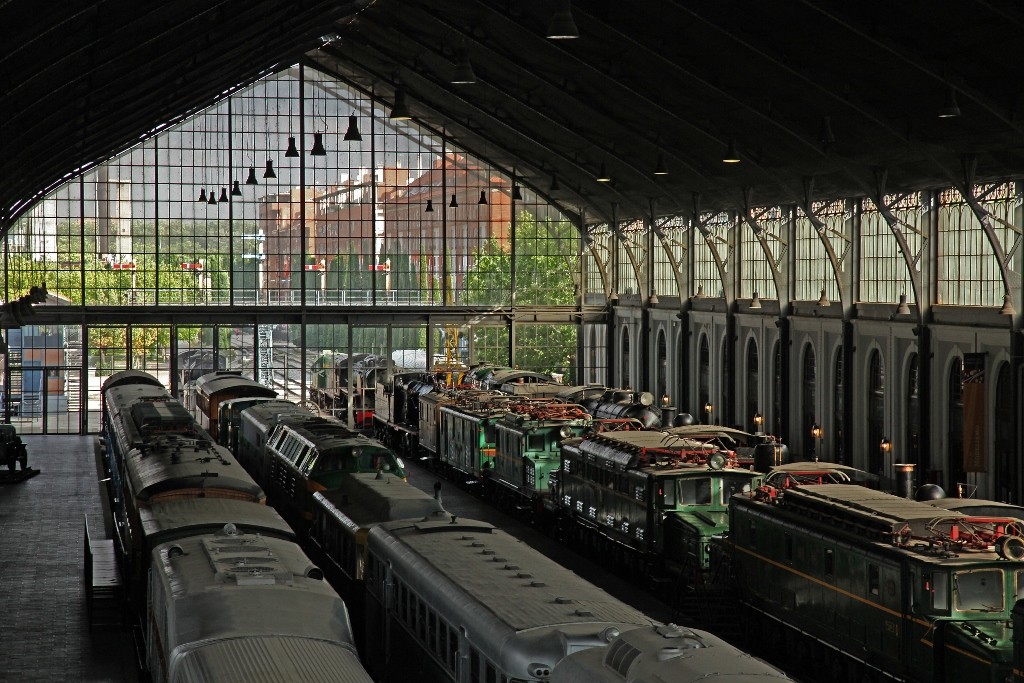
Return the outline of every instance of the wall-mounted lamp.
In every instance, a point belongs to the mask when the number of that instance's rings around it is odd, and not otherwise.
[[[892,448],[892,444],[891,440],[887,437],[882,437],[879,448],[883,455],[891,452]]]
[[[761,431],[764,421],[764,416],[758,412],[756,412],[753,417],[754,424],[757,431]]]
[[[661,398],[661,404],[663,408],[671,406],[671,398],[666,392]]]
[[[999,312],[1001,315],[1012,316],[1015,314],[1015,310],[1012,304],[1012,298],[1010,293],[1006,292],[1004,295],[1004,301],[1002,306]]]
[[[705,413],[707,416],[709,425],[711,422],[711,418],[714,408],[713,404],[709,401],[705,403],[704,408]]]
[[[811,435],[815,442],[814,447],[814,461],[818,462],[819,458],[820,444],[824,432],[821,426],[816,423],[813,423],[811,429]]]

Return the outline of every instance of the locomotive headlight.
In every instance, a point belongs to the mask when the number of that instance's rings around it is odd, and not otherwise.
[[[354,448],[352,451],[352,457],[354,458],[358,458],[362,455],[362,450],[359,448]]]
[[[560,436],[564,439],[572,436],[572,431],[571,427],[567,425],[562,425],[559,431]]]

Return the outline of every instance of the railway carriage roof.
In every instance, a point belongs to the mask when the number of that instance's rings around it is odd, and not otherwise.
[[[180,648],[174,655],[175,674],[174,683],[204,683],[208,681],[301,681],[305,683],[372,683],[372,679],[361,665],[358,657],[353,650],[344,645],[314,638],[300,638],[270,635],[258,638],[233,638],[212,642],[205,642]]]
[[[271,388],[265,386],[254,380],[232,372],[215,372],[199,377],[195,382],[195,392],[208,396],[214,396],[224,392],[229,392],[244,388],[251,396],[260,396],[277,397],[277,392]]]
[[[371,546],[404,573],[404,580],[411,581],[423,592],[452,591],[444,600],[467,610],[487,612],[515,631],[556,624],[587,624],[597,622],[616,622],[648,626],[652,621],[640,611],[620,601],[511,535],[486,523],[452,518],[452,522],[390,523],[381,525],[370,532]]]
[[[364,528],[380,523],[398,520],[408,520],[442,516],[445,523],[451,518],[443,509],[439,501],[427,493],[409,484],[400,477],[390,473],[354,473],[345,478],[338,489],[315,493],[314,498],[318,504],[335,517],[342,515],[359,527]]]
[[[264,498],[262,490],[258,485],[234,459],[226,449],[207,440],[183,435],[167,434],[127,453],[125,458],[134,493],[140,504],[165,491],[186,488],[200,488],[213,487],[232,490],[252,499]]]
[[[294,542],[270,537],[245,534],[218,533],[186,538],[160,545],[153,552],[153,572],[171,600],[167,610],[178,617],[167,620],[179,630],[170,634],[170,649],[178,643],[252,635],[317,638],[342,643],[352,643],[345,604],[328,583],[322,579],[322,573]],[[273,621],[262,617],[274,613]],[[252,606],[258,598],[259,609]]]
[[[190,498],[162,502],[157,505],[142,505],[139,510],[144,536],[158,543],[168,535],[184,533],[196,533],[200,530],[218,531],[228,520],[232,521],[245,533],[259,533],[294,539],[295,534],[291,527],[270,507],[263,505],[255,505],[251,502],[219,498]]]

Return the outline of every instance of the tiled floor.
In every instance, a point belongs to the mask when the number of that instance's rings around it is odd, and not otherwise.
[[[105,630],[90,631],[87,620],[83,576],[84,527],[87,516],[93,533],[104,533],[104,516],[94,448],[95,436],[23,436],[28,448],[29,466],[40,470],[40,474],[19,483],[0,485],[0,682],[63,681],[134,683],[137,679],[128,633]]]

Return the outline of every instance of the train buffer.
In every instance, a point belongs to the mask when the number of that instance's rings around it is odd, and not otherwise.
[[[125,622],[125,599],[123,582],[115,551],[114,540],[94,537],[89,528],[88,518],[86,518],[84,528],[84,576],[88,621],[91,628],[108,628],[123,629]]]

